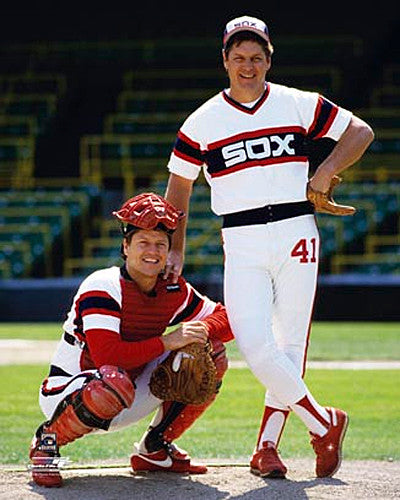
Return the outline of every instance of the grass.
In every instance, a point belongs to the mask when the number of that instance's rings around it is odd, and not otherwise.
[[[400,323],[348,322],[314,322],[312,329],[308,354],[308,360],[360,360],[364,359],[387,360],[400,360]],[[61,333],[62,325],[55,323],[0,323],[0,339],[17,339],[59,340]],[[229,354],[231,359],[242,359],[233,341],[227,345]]]
[[[347,410],[350,416],[350,425],[345,444],[345,459],[400,459],[400,443],[398,436],[400,417],[398,371],[350,371],[309,370],[306,377],[309,387],[321,404],[337,405]],[[264,394],[262,386],[247,369],[227,371],[221,391],[216,401],[207,411],[177,443],[198,458],[214,458],[218,457],[247,460],[253,448],[262,414]],[[38,389],[42,378],[46,376],[48,367],[43,365],[0,366],[0,378],[8,383],[0,385],[0,438],[1,454],[0,463],[25,465],[30,441],[34,431],[43,420],[38,403]],[[127,464],[133,442],[139,439],[150,421],[150,415],[136,425],[121,431],[103,435],[89,435],[62,448],[63,456],[68,456],[76,463],[92,463],[99,460],[122,460]],[[305,426],[293,414],[289,419],[280,448],[284,458],[313,456]]]

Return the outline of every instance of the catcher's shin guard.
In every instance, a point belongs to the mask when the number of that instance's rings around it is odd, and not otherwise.
[[[155,416],[142,442],[147,451],[153,452],[169,446],[172,441],[180,437],[205,411],[213,402],[216,397],[216,392],[209,400],[200,405],[187,404],[169,401],[163,402]],[[212,340],[213,350],[212,357],[214,361],[216,368],[218,384],[217,385],[217,392],[222,384],[222,379],[228,367],[225,347],[221,341],[217,340]]]
[[[46,432],[56,433],[57,445],[62,446],[90,432],[95,428],[107,430],[110,424],[111,419],[120,413],[123,409],[132,405],[134,398],[134,387],[132,382],[124,371],[115,367],[106,365],[101,367],[91,380],[78,391],[65,398],[57,408],[52,418],[46,428]]]
[[[51,419],[40,426],[31,442],[30,457],[34,465],[39,463],[43,457],[59,457],[58,448],[79,438],[96,428],[107,430],[112,419],[124,409],[132,405],[135,393],[133,383],[125,372],[117,367],[105,365],[101,367],[85,385],[79,390],[66,397],[57,407]],[[48,486],[61,486],[61,477],[58,472],[53,470],[51,479],[48,470],[38,467],[34,467],[32,477],[37,484]],[[43,449],[43,435],[52,435],[55,439],[54,449],[50,452]],[[59,478],[55,478],[58,473]]]

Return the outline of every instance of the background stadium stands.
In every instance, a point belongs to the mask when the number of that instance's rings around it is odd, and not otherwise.
[[[39,23],[24,32],[12,30],[15,23],[24,24],[9,11],[9,28],[0,35],[0,274],[2,280],[53,279],[78,280],[96,268],[120,263],[118,227],[110,216],[111,211],[129,196],[142,191],[165,192],[167,173],[165,169],[178,127],[191,111],[228,83],[220,59],[220,38],[215,35],[229,18],[242,12],[221,13],[205,28],[205,20],[189,27],[183,19],[147,18],[143,27],[136,19],[133,31],[121,19],[119,35],[111,19],[97,14],[93,19],[98,21],[96,37],[82,25],[80,30],[58,20],[59,31],[55,31],[54,20],[42,13]],[[332,276],[355,276],[359,283],[368,276],[380,281],[400,276],[400,135],[400,67],[396,59],[395,20],[376,17],[356,26],[347,26],[343,19],[336,29],[323,18],[314,17],[314,22],[294,9],[286,24],[272,15],[275,51],[269,80],[319,92],[335,102],[351,109],[374,127],[376,138],[363,159],[344,174],[345,183],[338,189],[337,199],[358,208],[354,218],[317,215],[322,238],[321,255],[321,283]],[[220,220],[209,210],[209,190],[202,176],[195,186],[189,218],[185,275],[205,290],[220,296],[222,279],[222,251],[220,237]],[[309,153],[313,169],[333,146],[327,141],[320,141],[317,148]],[[253,14],[268,18],[255,8]],[[301,15],[303,24],[294,22]]]

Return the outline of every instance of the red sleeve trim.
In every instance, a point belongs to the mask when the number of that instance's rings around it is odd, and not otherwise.
[[[225,308],[222,304],[218,303],[215,308],[214,312],[201,321],[206,324],[209,331],[209,338],[218,338],[223,342],[227,342],[232,341],[234,337],[229,323]]]

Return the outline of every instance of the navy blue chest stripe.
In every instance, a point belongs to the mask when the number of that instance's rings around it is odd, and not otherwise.
[[[85,298],[79,302],[79,312],[81,313],[88,309],[102,309],[119,312],[120,311],[120,307],[118,303],[114,299],[110,298],[102,297],[97,297],[89,297]]]
[[[186,319],[191,316],[201,301],[201,299],[198,295],[194,293],[192,299],[185,309],[178,314],[170,324],[170,326],[173,326],[178,324]]]
[[[280,148],[278,140],[268,140],[272,137],[277,136],[283,143],[288,133],[274,133],[270,136],[264,135],[270,146],[270,152],[266,151],[264,144],[257,144],[257,140],[264,139],[259,137],[255,138],[256,143],[251,145],[252,138],[241,141],[236,138],[231,144],[227,143],[220,147],[205,152],[205,160],[207,171],[212,175],[223,171],[232,166],[238,166],[256,160],[255,156],[260,159],[275,158],[274,153],[278,152]],[[304,134],[297,132],[292,132],[289,134],[293,137],[288,144],[290,147],[290,153],[285,149],[275,157],[278,164],[280,158],[286,158],[303,156],[307,156]],[[227,148],[235,148],[234,144],[238,144],[237,153],[238,160],[231,165],[226,163],[230,159],[223,156]],[[247,148],[254,156],[250,157],[246,148],[247,143]],[[241,147],[238,143],[242,143]]]

